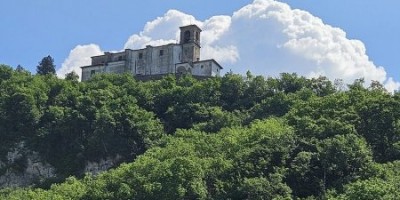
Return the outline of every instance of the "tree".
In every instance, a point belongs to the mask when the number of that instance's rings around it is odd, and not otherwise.
[[[321,141],[317,148],[319,152],[319,159],[321,163],[323,183],[325,187],[329,187],[333,186],[338,188],[342,185],[358,178],[363,174],[363,170],[365,170],[371,167],[372,155],[371,151],[364,138],[351,133],[344,135],[338,135]]]
[[[17,65],[16,69],[14,70],[18,72],[22,72],[26,71],[24,67],[20,65]]]
[[[356,108],[357,113],[359,117],[359,120],[355,127],[357,132],[365,138],[373,150],[375,161],[385,163],[383,162],[398,160],[400,157],[400,105],[400,101],[395,99],[389,94],[385,94],[384,90],[378,89],[372,89],[372,92],[365,92],[363,99],[357,97],[359,104]]]
[[[310,81],[312,90],[319,96],[325,96],[331,94],[333,94],[335,91],[336,90],[334,85],[328,78],[324,76],[321,76],[317,78],[312,78]]]
[[[65,75],[65,80],[68,80],[77,82],[79,79],[79,75],[74,71],[72,71],[68,73]]]
[[[4,81],[9,80],[13,75],[12,68],[9,66],[0,64],[0,84]]]
[[[40,75],[46,75],[48,74],[55,75],[56,71],[55,70],[54,60],[49,54],[48,56],[43,58],[37,67],[37,73]]]
[[[295,73],[289,74],[291,73],[282,73],[280,74],[280,78],[278,81],[278,89],[286,93],[293,93],[305,87],[309,87],[310,83],[308,82],[311,82],[304,77],[300,77]]]
[[[241,100],[243,99],[244,93],[246,86],[242,76],[241,75],[233,74],[226,74],[223,78],[222,76],[221,85],[221,96],[220,98],[223,103],[223,108],[229,111],[238,110],[240,109],[241,105]]]

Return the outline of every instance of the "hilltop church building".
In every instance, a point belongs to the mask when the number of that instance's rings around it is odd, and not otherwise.
[[[200,60],[200,37],[201,29],[195,25],[189,25],[187,26],[180,27],[180,40],[179,44],[169,44],[158,46],[151,46],[149,45],[142,49],[133,50],[131,49],[126,49],[125,51],[114,53],[107,52],[103,55],[95,56],[91,57],[91,65],[82,67],[82,81],[88,80],[97,73],[131,73],[134,77],[143,78],[159,77],[168,74],[191,74],[196,77],[210,77],[219,76],[222,68],[214,59]]]

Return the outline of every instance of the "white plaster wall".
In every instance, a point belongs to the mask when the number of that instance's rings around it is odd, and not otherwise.
[[[126,49],[124,52],[114,53],[110,55],[112,60],[117,60],[117,61],[109,62],[106,67],[100,66],[96,66],[83,68],[82,75],[82,81],[87,80],[91,78],[91,70],[96,70],[96,73],[101,73],[105,72],[110,73],[120,73],[129,72],[133,75],[159,75],[171,73],[177,73],[177,63],[181,63],[185,60],[183,55],[183,45],[179,44],[166,44],[168,45],[156,46],[148,46],[145,48],[136,50]],[[193,66],[185,67],[187,71],[190,68],[190,70],[193,75],[200,76],[220,76],[220,69],[216,62],[212,60],[206,60],[204,61],[194,61]],[[124,61],[118,61],[120,55]],[[163,55],[160,55],[160,50],[163,50]],[[139,60],[139,54],[142,54],[142,58]],[[193,50],[193,45],[188,45],[192,48],[189,50]]]
[[[211,76],[220,76],[220,74],[221,68],[214,62],[212,62],[212,67]]]
[[[211,68],[212,66],[211,61],[199,61],[201,62],[197,62],[194,64],[193,73],[191,74],[198,76],[210,76],[211,74]]]
[[[91,77],[91,71],[94,70],[95,70],[95,73],[102,73],[104,70],[104,66],[92,66],[88,67],[82,68],[82,81],[85,81],[90,79]]]
[[[157,75],[161,74],[174,73],[175,71],[175,63],[179,63],[180,62],[179,57],[179,55],[181,51],[181,46],[179,45],[173,44],[170,44],[166,45],[159,46],[155,47],[147,48],[146,49],[150,56],[151,55],[150,61],[146,64],[148,69],[149,67],[151,75]],[[163,50],[163,55],[160,55],[160,50]]]
[[[134,52],[133,58],[135,63],[136,74],[134,75],[146,75],[147,71],[150,71],[148,70],[147,69],[147,61],[146,56],[147,58],[147,53],[146,49],[142,49]],[[142,56],[141,60],[140,58],[139,60],[139,55],[141,52],[143,56]]]
[[[193,70],[190,64],[186,63],[178,63],[180,64],[176,64],[176,74],[179,74],[183,72],[180,72],[180,69],[183,68],[185,69],[185,72],[183,73],[187,73],[189,70],[191,74],[192,72],[193,74],[192,70]]]
[[[107,66],[106,64],[104,72],[109,73],[114,73],[121,74],[125,72],[125,61],[118,61],[114,62],[111,62],[107,63]]]
[[[135,65],[134,61],[135,61],[133,58],[134,51],[129,49],[124,50],[126,51],[126,61],[127,69],[129,73],[135,75]]]
[[[144,75],[145,73],[145,66],[146,62],[145,57],[145,50],[141,49],[139,50],[129,50],[129,53],[127,59],[127,64],[131,66],[129,68],[131,72],[131,74],[136,75]],[[141,53],[143,54],[143,58],[141,59],[139,59],[139,53]]]
[[[180,63],[182,62],[181,57],[182,59],[182,49],[181,45],[173,45],[173,53],[172,57],[173,55],[171,66],[172,64],[170,73],[174,73],[176,72],[175,65],[176,63]]]
[[[193,67],[192,74],[195,75],[199,76],[203,74],[204,63],[195,63]],[[200,67],[203,66],[203,68]]]
[[[162,62],[165,57],[165,55],[161,57],[159,55],[159,50],[164,50],[163,46],[158,46],[160,47],[154,47],[148,48],[148,51],[152,52],[149,54],[151,55],[150,59],[151,59],[150,63],[148,63],[148,67],[150,68],[150,75],[154,75],[161,74],[161,68]]]

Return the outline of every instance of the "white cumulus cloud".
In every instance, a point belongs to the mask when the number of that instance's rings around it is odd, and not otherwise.
[[[143,31],[138,34],[131,35],[123,47],[133,49],[143,48],[147,45],[161,45],[171,43],[177,43],[179,40],[179,27],[190,24],[196,24],[200,26],[202,25],[202,22],[196,20],[193,16],[185,14],[179,11],[175,10],[169,10],[165,15],[154,20],[146,23]]]
[[[389,78],[385,81],[384,87],[390,92],[399,91],[400,87],[400,83],[395,81],[394,81],[392,77],[391,77]]]
[[[320,19],[305,11],[291,8],[286,4],[271,0],[255,0],[253,3],[242,8],[233,14],[232,19],[232,24],[228,31],[227,37],[224,42],[236,46],[239,51],[240,60],[232,66],[233,70],[243,72],[248,69],[258,74],[269,75],[275,76],[282,72],[293,72],[310,77],[322,75],[326,76],[332,79],[340,78],[347,82],[351,82],[355,79],[364,77],[367,82],[374,80],[383,82],[387,79],[385,70],[381,67],[375,66],[373,62],[369,60],[363,43],[357,40],[348,39],[344,31],[326,24]]]
[[[236,11],[230,16],[213,16],[203,21],[197,20],[194,16],[175,10],[169,10],[164,15],[146,23],[142,31],[129,37],[123,47],[132,49],[143,48],[147,45],[160,45],[170,43],[177,43],[179,39],[179,27],[190,24],[196,24],[203,30],[201,34],[201,59],[215,58],[226,69],[238,73],[245,73],[248,69],[254,74],[269,76],[277,76],[283,72],[294,72],[309,77],[323,75],[333,80],[339,78],[350,84],[356,78],[364,78],[368,84],[372,80],[381,81],[389,91],[400,89],[400,83],[387,76],[383,67],[375,65],[368,57],[365,46],[361,41],[348,38],[343,30],[326,24],[319,18],[306,11],[292,8],[288,5],[274,0],[255,0],[254,2]],[[77,46],[70,54],[64,63],[62,68],[68,68],[78,62],[88,64],[89,62],[81,57],[89,58],[88,54],[79,54],[81,46]],[[94,53],[102,52],[97,46],[85,46],[89,52]]]
[[[90,65],[91,61],[91,57],[93,56],[102,54],[103,52],[98,45],[92,44],[88,44],[90,45],[78,45],[73,49],[70,51],[69,55],[62,64],[60,69],[58,70],[57,71],[57,75],[62,78],[64,78],[66,74],[71,72],[74,71],[79,75],[81,75],[81,69],[80,67],[88,65]]]

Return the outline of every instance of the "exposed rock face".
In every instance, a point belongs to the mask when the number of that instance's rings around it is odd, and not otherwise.
[[[22,142],[18,144],[13,150],[7,154],[6,160],[0,163],[1,169],[0,184],[0,188],[7,187],[20,187],[27,186],[31,185],[35,183],[39,183],[47,179],[56,177],[55,170],[53,167],[48,164],[43,162],[40,158],[39,154],[30,150],[26,148],[24,143]]]
[[[25,187],[40,183],[48,179],[55,178],[57,177],[56,171],[54,167],[47,163],[43,161],[38,153],[28,149],[22,141],[21,143],[17,144],[15,148],[7,154],[6,159],[0,162],[0,188],[11,187]],[[116,158],[108,158],[104,160],[100,160],[99,162],[87,162],[84,172],[89,174],[96,175],[100,173],[109,169],[117,164],[121,157],[117,156]]]
[[[87,162],[84,172],[89,174],[96,175],[113,167],[117,165],[121,159],[121,157],[119,156],[114,157],[116,158],[112,158],[102,159],[98,162]]]

